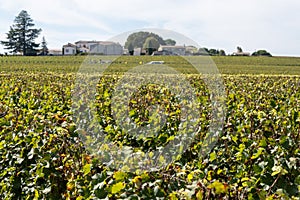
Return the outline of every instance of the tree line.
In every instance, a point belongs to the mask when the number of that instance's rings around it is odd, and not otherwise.
[[[45,37],[42,38],[41,44],[35,42],[35,40],[41,33],[42,29],[38,28],[34,28],[35,24],[34,25],[33,20],[28,13],[24,9],[16,17],[12,26],[10,26],[10,30],[6,34],[6,41],[1,41],[1,44],[4,45],[6,50],[9,50],[10,53],[20,53],[23,55],[47,55],[48,53],[47,43]],[[125,48],[128,49],[130,55],[134,55],[134,49],[139,48],[144,50],[146,55],[151,55],[162,45],[176,46],[176,41],[172,39],[164,39],[160,36],[154,33],[141,31],[129,35],[125,44]],[[194,55],[226,56],[226,52],[223,50],[214,49],[210,49],[203,47],[192,53]],[[251,54],[254,56],[273,56],[265,50],[259,50]],[[241,47],[237,47],[238,55],[243,55],[242,52],[243,52]]]

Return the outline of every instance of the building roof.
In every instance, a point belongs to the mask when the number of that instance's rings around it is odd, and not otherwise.
[[[187,48],[184,46],[178,46],[166,45],[162,45],[159,47],[164,48]]]
[[[91,40],[80,40],[76,42],[75,43],[75,44],[82,43],[97,43],[101,41]]]
[[[234,52],[233,55],[250,55],[250,53],[248,52]]]
[[[47,51],[56,52],[62,52],[62,50],[60,49],[50,49]]]
[[[87,41],[83,40],[82,40],[75,42],[75,44],[82,43],[87,43],[100,44],[105,45],[118,44],[118,43],[110,41],[99,41],[93,40],[89,41],[85,40]]]
[[[75,49],[76,45],[69,43],[65,45],[62,46],[65,47],[74,47]]]

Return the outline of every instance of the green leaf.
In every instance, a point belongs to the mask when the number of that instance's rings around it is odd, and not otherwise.
[[[252,155],[251,159],[255,159],[259,157],[262,153],[264,149],[265,148],[259,148],[257,152],[253,155]]]
[[[266,139],[265,138],[261,140],[260,139],[259,146],[262,147],[266,147],[267,145]]]
[[[276,166],[272,167],[273,174],[272,172],[271,176],[274,176],[278,174],[284,175],[288,173],[287,169],[286,171],[282,166]]]

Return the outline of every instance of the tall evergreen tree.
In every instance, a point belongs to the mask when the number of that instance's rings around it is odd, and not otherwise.
[[[48,54],[48,50],[47,43],[44,36],[43,36],[41,45],[42,49],[41,48],[42,54],[43,55],[47,55]]]
[[[29,14],[24,10],[22,10],[16,18],[15,17],[14,23],[10,28],[9,32],[7,34],[7,40],[9,41],[1,41],[1,44],[5,46],[5,49],[10,50],[11,53],[16,53],[18,52],[23,54],[24,55],[29,55],[36,54],[36,48],[39,47],[39,44],[35,43],[35,39],[37,38],[41,31],[41,29],[37,29],[33,28],[35,25]]]

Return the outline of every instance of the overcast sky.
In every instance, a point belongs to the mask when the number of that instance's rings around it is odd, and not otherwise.
[[[234,0],[146,0],[48,0],[0,0],[0,40],[5,40],[6,34],[15,17],[22,10],[26,10],[31,16],[35,23],[37,28],[42,28],[41,36],[45,36],[50,49],[60,49],[63,44],[80,40],[107,40],[114,36],[124,32],[146,28],[158,28],[171,30],[182,34],[192,39],[203,47],[223,49],[228,53],[236,51],[236,46],[241,46],[244,51],[251,52],[260,49],[266,49],[274,55],[300,56],[300,0],[252,0],[246,1]],[[0,45],[0,53],[5,52]],[[37,42],[41,41],[40,37]]]

